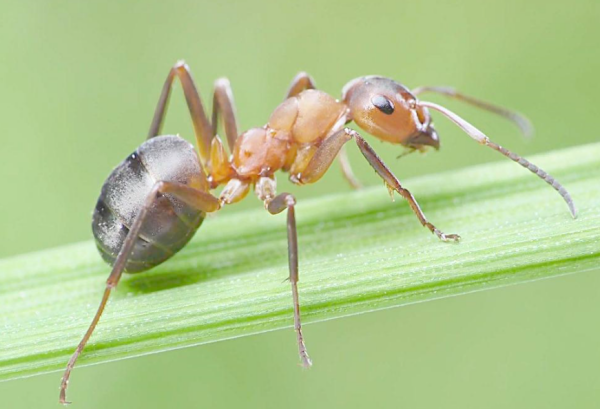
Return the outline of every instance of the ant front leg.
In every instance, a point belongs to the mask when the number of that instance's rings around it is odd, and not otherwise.
[[[109,277],[100,303],[96,313],[89,327],[69,361],[61,381],[59,401],[62,405],[70,404],[65,398],[71,372],[76,362],[86,345],[99,321],[106,306],[111,292],[118,284],[136,242],[140,230],[146,218],[158,195],[169,194],[198,209],[205,212],[214,212],[220,208],[220,201],[209,193],[197,190],[183,184],[171,182],[157,182],[148,195],[140,211],[134,220],[116,259]]]
[[[361,152],[371,166],[382,179],[390,191],[395,191],[408,201],[409,205],[422,225],[427,228],[439,238],[443,241],[460,241],[460,236],[456,234],[445,234],[428,221],[416,200],[410,191],[404,188],[396,177],[380,158],[367,142],[355,131],[348,128],[344,128],[328,138],[322,143],[305,169],[300,174],[291,176],[292,182],[302,184],[314,183],[320,179],[327,170],[344,144],[354,138]]]
[[[312,362],[308,354],[304,341],[301,324],[299,297],[297,284],[299,279],[298,256],[298,245],[295,215],[295,208],[296,200],[292,194],[284,193],[275,196],[276,187],[276,183],[274,179],[267,177],[261,177],[255,187],[257,196],[263,201],[267,210],[273,215],[278,214],[287,209],[288,256],[289,270],[289,279],[291,284],[293,301],[294,315],[294,327],[296,331],[299,354],[301,359],[302,365],[307,368],[311,366]]]

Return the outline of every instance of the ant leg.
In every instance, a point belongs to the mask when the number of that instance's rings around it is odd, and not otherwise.
[[[408,189],[403,188],[398,179],[378,156],[368,143],[361,137],[357,134],[355,137],[356,142],[363,155],[378,174],[384,181],[389,190],[395,190],[404,198],[408,201],[409,205],[423,226],[427,228],[439,238],[443,241],[460,241],[460,236],[456,234],[446,234],[439,230],[431,223],[427,219],[413,195]]]
[[[210,213],[221,209],[221,205],[220,200],[208,192],[196,189],[184,184],[173,182],[162,181],[158,183],[159,185],[159,189],[158,193],[171,195],[179,199],[193,207],[204,212]]]
[[[226,135],[230,152],[233,152],[234,146],[238,136],[238,131],[235,106],[230,81],[226,78],[219,78],[214,85],[213,105],[212,120],[212,136],[217,136],[219,112],[223,115],[225,133]]]
[[[210,145],[213,133],[211,124],[208,120],[200,97],[190,72],[188,65],[184,61],[179,61],[172,67],[164,84],[155,112],[148,135],[148,139],[155,137],[159,134],[165,115],[172,87],[175,77],[179,78],[181,82],[193,124],[202,163],[206,164],[210,151]]]
[[[99,306],[95,315],[89,327],[68,363],[61,381],[59,402],[64,405],[71,403],[66,400],[66,392],[68,385],[71,372],[79,356],[82,352],[100,319],[108,301],[112,289],[116,287],[121,277],[126,265],[128,259],[133,249],[138,236],[139,231],[147,215],[155,200],[159,194],[170,194],[178,198],[192,206],[206,212],[212,212],[218,210],[220,206],[219,200],[208,193],[194,189],[186,185],[169,182],[157,182],[152,189],[140,211],[134,220],[111,271],[106,283],[106,287]]]
[[[416,200],[410,191],[404,188],[396,177],[389,169],[365,140],[355,131],[348,128],[344,128],[326,139],[320,146],[307,166],[300,174],[290,176],[292,182],[300,184],[313,183],[320,179],[327,170],[344,144],[354,138],[361,152],[376,172],[383,180],[390,192],[395,191],[408,201],[409,205],[423,226],[427,228],[439,238],[443,241],[456,241],[460,240],[460,236],[455,234],[445,234],[428,221]]]
[[[248,182],[239,180],[240,179],[233,179],[229,180],[221,192],[219,197],[220,203],[225,204],[231,204],[236,203],[242,200],[248,193],[250,189],[250,185]]]
[[[357,190],[363,188],[362,183],[357,179],[352,170],[346,150],[344,145],[342,146],[339,152],[338,157],[344,179],[349,183],[352,188]]]
[[[296,200],[290,193],[282,193],[269,202],[266,209],[272,214],[277,214],[287,209],[288,254],[289,264],[289,279],[291,284],[293,301],[294,315],[294,325],[297,335],[298,350],[302,363],[303,367],[310,367],[312,363],[307,351],[304,340],[301,326],[300,313],[299,297],[297,284],[299,279],[298,262],[298,252],[297,233],[295,217],[295,208]]]
[[[533,134],[533,126],[529,120],[526,117],[519,113],[496,105],[461,93],[451,87],[441,86],[420,86],[411,91],[414,96],[427,92],[437,93],[469,104],[498,115],[514,123],[520,130],[525,137],[531,137]]]
[[[291,284],[293,301],[294,315],[294,327],[297,334],[297,339],[299,354],[303,366],[307,368],[311,366],[312,362],[308,354],[305,344],[302,332],[300,314],[300,308],[297,284],[299,279],[298,260],[298,248],[297,233],[295,215],[295,208],[296,200],[293,195],[286,193],[281,193],[275,197],[276,183],[274,179],[267,177],[261,177],[255,187],[257,196],[264,201],[265,207],[271,214],[278,214],[287,209],[288,256],[289,264],[289,279]]]
[[[308,73],[304,72],[299,72],[293,79],[288,89],[285,99],[295,96],[307,89],[312,89],[316,88],[315,83],[312,77]]]

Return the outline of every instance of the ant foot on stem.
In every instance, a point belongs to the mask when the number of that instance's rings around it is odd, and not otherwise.
[[[451,241],[455,242],[459,242],[461,238],[460,235],[456,234],[445,234],[437,229],[435,229],[434,232],[441,241],[447,242]]]

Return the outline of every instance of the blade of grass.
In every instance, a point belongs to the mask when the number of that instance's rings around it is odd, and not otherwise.
[[[508,161],[413,179],[405,183],[417,197],[429,218],[445,232],[462,234],[461,244],[444,244],[420,225],[403,200],[391,204],[383,186],[301,202],[297,208],[301,270],[300,293],[304,323],[308,323],[542,278],[597,269],[600,261],[600,143],[554,152],[533,158],[534,162],[555,175],[570,190],[581,214],[575,221],[556,192],[524,170]],[[285,216],[272,217],[260,209],[208,219],[195,238],[177,257],[149,272],[123,278],[78,365],[82,366],[289,327],[293,325],[290,286],[285,282],[287,267]],[[0,261],[0,381],[63,369],[94,313],[110,269],[101,261],[91,241]],[[290,353],[295,354],[295,339],[290,329]],[[310,328],[305,332],[310,343]]]

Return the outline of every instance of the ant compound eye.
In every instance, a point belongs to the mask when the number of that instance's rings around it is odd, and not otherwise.
[[[373,97],[372,96],[371,102],[374,106],[382,112],[387,115],[391,115],[394,111],[394,105],[392,101],[381,95],[377,95]]]

